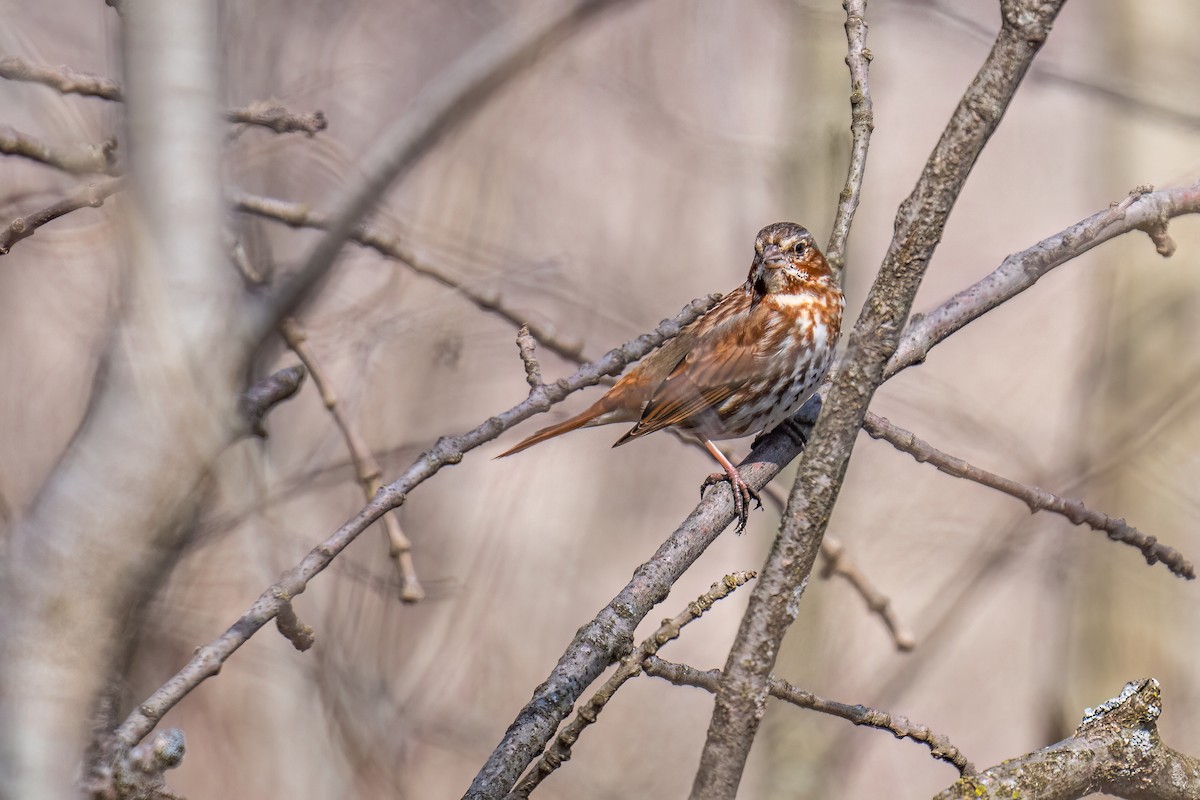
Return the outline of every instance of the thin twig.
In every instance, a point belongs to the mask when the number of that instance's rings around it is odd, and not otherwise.
[[[585,362],[582,343],[565,340],[553,330],[524,320],[523,313],[509,306],[498,293],[480,291],[451,277],[406,245],[399,236],[372,225],[360,225],[349,234],[348,239],[378,252],[386,257],[401,261],[418,274],[431,279],[461,295],[480,309],[496,315],[517,328],[527,324],[531,333],[540,344],[566,359],[579,363]],[[292,227],[329,230],[333,221],[330,215],[310,209],[307,205],[235,191],[230,197],[230,205],[237,210],[283,223]]]
[[[820,577],[825,580],[835,576],[844,579],[863,599],[869,611],[880,619],[888,631],[897,650],[901,652],[910,652],[916,647],[916,639],[914,633],[898,616],[889,597],[877,588],[861,569],[850,554],[844,542],[837,536],[827,533],[822,540],[820,550],[822,561]],[[787,497],[779,486],[773,483],[767,485],[761,493],[765,496],[782,512],[786,508]]]
[[[294,113],[275,101],[258,101],[244,108],[231,109],[225,112],[225,119],[231,123],[253,125],[266,128],[280,134],[295,132],[301,132],[310,137],[326,129],[328,122],[324,113],[321,109],[305,114]]]
[[[868,81],[868,72],[872,54],[865,46],[867,27],[865,20],[867,0],[844,0],[843,5],[847,15],[845,25],[848,46],[846,61],[851,77],[851,154],[845,186],[840,194],[826,257],[841,277],[845,266],[845,251],[850,230],[860,199],[871,135],[874,128],[873,108]]]
[[[508,411],[493,416],[471,431],[456,437],[442,437],[393,482],[383,487],[364,508],[305,556],[299,563],[282,574],[224,634],[198,650],[182,669],[138,706],[115,732],[120,742],[129,748],[145,737],[169,709],[206,679],[218,673],[223,662],[280,612],[284,604],[305,590],[309,582],[332,562],[354,539],[388,511],[401,506],[410,491],[439,472],[443,467],[459,463],[466,453],[499,436],[504,431],[559,402],[573,392],[599,382],[604,376],[614,374],[671,338],[715,304],[717,298],[710,296],[693,301],[672,319],[663,321],[655,330],[618,347],[564,379],[544,386]],[[733,512],[730,493],[711,492],[709,505]]]
[[[28,62],[21,58],[9,56],[0,58],[0,78],[38,83],[50,87],[63,94],[75,94],[97,97],[112,101],[119,101],[123,99],[121,85],[117,82],[94,74],[79,72],[65,66],[53,66]]]
[[[0,154],[18,156],[50,166],[72,174],[100,173],[112,175],[117,173],[115,154],[117,143],[114,137],[96,145],[77,144],[64,148],[56,148],[32,136],[17,131],[10,126],[0,127]]]
[[[370,502],[382,485],[382,471],[370,448],[356,428],[345,415],[329,376],[324,371],[308,343],[308,334],[294,318],[287,318],[280,324],[280,332],[286,342],[308,369],[319,392],[324,405],[340,431],[351,455],[357,478],[366,500]],[[395,564],[400,583],[400,599],[408,604],[418,602],[425,597],[413,560],[411,543],[401,528],[396,511],[384,515],[382,521],[389,556]]]
[[[34,213],[13,219],[8,226],[0,230],[0,256],[8,254],[14,244],[33,235],[37,229],[50,222],[75,210],[86,207],[99,208],[107,198],[122,188],[121,178],[113,178],[104,181],[85,184],[63,199]]]
[[[123,90],[119,82],[97,75],[76,71],[68,67],[32,63],[18,57],[0,57],[0,78],[37,83],[50,87],[61,93],[95,97],[118,102],[124,99]],[[277,133],[302,132],[311,136],[327,128],[327,120],[321,110],[306,114],[293,114],[275,100],[255,102],[247,107],[231,109],[225,112],[225,117],[230,123],[255,125],[267,128]]]
[[[1106,533],[1109,539],[1130,545],[1141,551],[1148,564],[1152,565],[1161,561],[1175,575],[1189,579],[1195,579],[1194,567],[1181,553],[1132,527],[1124,521],[1087,508],[1081,500],[1064,498],[1040,488],[997,475],[937,449],[911,432],[893,424],[888,419],[867,412],[862,428],[871,437],[884,440],[921,463],[929,463],[945,474],[964,479],[992,488],[1023,501],[1032,513],[1047,511],[1062,515],[1076,525],[1087,525],[1097,531]]]
[[[664,644],[679,637],[682,628],[699,617],[716,603],[755,577],[755,572],[735,572],[710,586],[709,590],[700,596],[675,617],[667,620],[648,638],[623,659],[615,672],[602,686],[577,712],[571,722],[560,731],[554,742],[518,784],[509,798],[526,798],[547,777],[572,756],[572,748],[584,730],[596,721],[604,707],[623,684],[641,672],[644,660],[654,656]]]
[[[963,775],[974,774],[974,766],[947,737],[931,731],[927,726],[915,723],[902,716],[891,714],[861,705],[850,705],[822,698],[812,693],[797,688],[782,679],[772,676],[769,683],[769,695],[797,706],[844,719],[858,726],[870,727],[890,732],[898,738],[906,738],[925,745],[929,748],[933,757],[951,764]],[[702,671],[685,664],[669,662],[652,655],[643,660],[644,671],[648,675],[661,678],[677,685],[697,687],[716,694],[721,678],[721,671],[717,669]]]

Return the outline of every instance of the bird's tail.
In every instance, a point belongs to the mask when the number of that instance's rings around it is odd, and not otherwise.
[[[543,428],[496,457],[501,458],[520,452],[532,446],[549,439],[585,426],[594,421],[603,412],[598,412],[597,406],[593,406],[582,413],[561,423]]]

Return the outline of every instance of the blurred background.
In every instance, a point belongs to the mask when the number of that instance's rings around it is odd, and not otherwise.
[[[500,92],[471,122],[443,139],[373,218],[458,284],[489,294],[594,356],[652,327],[697,295],[734,289],[746,276],[755,232],[770,221],[798,220],[825,241],[847,165],[849,108],[842,7],[834,0],[762,0],[734,3],[643,0],[603,15]],[[579,626],[595,614],[695,505],[707,457],[663,435],[610,451],[616,427],[580,432],[497,463],[490,456],[591,401],[576,396],[418,487],[399,513],[427,599],[403,606],[380,532],[366,533],[296,603],[318,640],[305,655],[265,629],[165,719],[188,734],[188,756],[168,780],[185,797],[447,797],[460,795]],[[1083,710],[1117,694],[1126,681],[1153,676],[1164,686],[1163,741],[1200,756],[1199,590],[1099,534],[946,475],[862,436],[831,529],[918,637],[915,651],[902,654],[847,583],[813,580],[776,674],[823,696],[900,713],[947,736],[981,769],[1070,735]],[[871,408],[943,449],[991,471],[1084,501],[1196,557],[1200,554],[1200,219],[1172,222],[1178,253],[1163,261],[1143,234],[1130,235],[1077,259],[935,349],[926,364],[883,386]],[[1070,2],[957,204],[914,309],[927,310],[1017,252],[1122,198],[1136,184],[1190,184],[1200,172],[1200,58],[1194,46],[1200,6],[1188,0]],[[229,128],[228,185],[324,210],[365,149],[425,83],[488,31],[539,2],[264,2],[221,5],[228,105],[274,98],[296,113],[323,109],[330,127],[314,137]],[[526,397],[512,326],[399,263],[349,245],[328,285],[300,319],[348,414],[392,479],[440,435],[464,432]],[[131,707],[234,621],[260,592],[363,504],[344,443],[311,384],[269,418],[270,439],[241,442],[226,454],[192,545],[159,597],[123,689]],[[116,301],[119,228],[113,205],[76,212],[16,246],[0,267],[0,510],[13,517],[29,504],[83,415]],[[875,0],[867,10],[875,127],[863,196],[847,255],[848,326],[853,322],[892,234],[892,217],[992,42],[1000,17],[994,0]],[[914,743],[775,703],[754,748],[740,797],[793,798],[926,797],[954,781],[957,773]],[[712,706],[710,695],[643,677],[624,687],[575,747],[573,759],[538,790],[539,797],[682,797],[690,787]],[[99,0],[1,1],[0,53],[119,78],[119,17]],[[1,122],[53,143],[97,142],[120,131],[120,105],[10,81],[0,83]],[[760,567],[779,518],[769,504],[740,536],[724,533],[641,629],[645,635],[726,573]],[[0,161],[0,223],[52,203],[81,180],[11,158]],[[723,665],[748,592],[721,603],[662,653],[704,669]],[[231,225],[280,270],[296,265],[316,240],[314,233],[232,214]],[[280,344],[261,358],[261,374],[297,360]],[[542,352],[547,380],[571,373],[575,365]]]

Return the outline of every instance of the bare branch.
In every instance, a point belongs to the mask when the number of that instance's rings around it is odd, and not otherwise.
[[[874,127],[873,109],[868,80],[868,70],[872,55],[865,47],[867,28],[865,20],[866,0],[844,0],[843,5],[847,15],[845,26],[848,46],[846,61],[851,77],[851,154],[846,183],[840,195],[830,240],[826,252],[827,260],[840,275],[844,271],[846,246],[853,219],[859,203],[871,134]]]
[[[276,101],[260,101],[243,108],[233,109],[225,112],[225,119],[232,123],[253,125],[267,128],[277,133],[303,132],[310,137],[326,129],[328,122],[323,111],[319,110],[306,114],[294,114]]]
[[[115,138],[111,138],[97,145],[77,144],[62,148],[53,147],[36,138],[20,132],[9,126],[4,126],[0,131],[0,154],[19,156],[73,174],[100,173],[112,175],[117,173],[115,154],[117,143]]]
[[[977,775],[964,778],[937,795],[934,800],[1021,798],[1025,800],[1072,800],[1100,793],[1135,800],[1187,800],[1200,796],[1200,760],[1171,749],[1161,741],[1156,724],[1163,707],[1159,683],[1154,678],[1128,683],[1120,695],[1093,709],[1088,709],[1074,736],[1021,758],[1008,760]]]
[[[276,615],[343,551],[354,539],[388,511],[401,506],[410,491],[448,465],[458,464],[466,453],[491,440],[518,423],[562,400],[576,390],[597,384],[604,376],[617,373],[667,340],[714,305],[718,298],[711,296],[691,302],[673,319],[663,321],[653,332],[641,336],[613,350],[564,379],[546,385],[509,410],[491,418],[462,436],[440,438],[432,448],[421,455],[398,479],[380,489],[366,506],[263,592],[255,602],[224,634],[196,651],[191,661],[131,713],[115,733],[124,746],[133,746],[146,736],[169,709],[207,678],[218,673],[224,661]],[[712,492],[706,506],[728,512],[724,525],[732,518],[731,494]]]
[[[7,254],[15,243],[32,236],[38,228],[73,211],[86,207],[99,208],[107,198],[122,188],[121,178],[114,178],[102,182],[85,184],[62,200],[31,214],[13,219],[8,226],[0,230],[0,256]]]
[[[1064,0],[1002,0],[1002,27],[986,61],[960,101],[913,190],[898,210],[894,237],[860,317],[849,337],[846,358],[832,381],[828,403],[799,466],[783,523],[753,592],[734,646],[729,653],[692,792],[694,800],[734,798],[762,713],[781,640],[797,615],[799,597],[803,592],[840,489],[867,406],[884,377],[884,369],[898,342],[900,331],[956,199],[974,163],[997,126],[1029,66],[1045,40]]]
[[[755,577],[755,572],[736,572],[715,583],[676,617],[664,621],[655,633],[641,643],[634,651],[624,658],[616,671],[576,714],[572,721],[560,731],[554,742],[520,782],[509,797],[514,798],[525,798],[547,777],[572,755],[572,747],[586,728],[595,722],[603,708],[621,686],[642,671],[643,661],[655,655],[662,646],[679,636],[682,628],[699,617],[716,603]]]
[[[0,78],[38,83],[50,87],[63,94],[75,94],[98,97],[107,100],[118,101],[123,99],[120,84],[115,81],[88,73],[78,72],[65,66],[52,67],[48,65],[34,64],[17,57],[0,57]]]
[[[291,314],[330,269],[345,241],[392,184],[407,172],[446,132],[476,114],[488,98],[553,45],[560,43],[596,14],[625,0],[578,0],[572,3],[553,4],[548,12],[534,18],[520,17],[490,34],[425,87],[406,112],[386,131],[362,162],[356,173],[364,176],[359,182],[346,186],[333,204],[335,213],[327,232],[302,266],[261,309],[260,325],[263,335],[281,319]]]
[[[1023,251],[1008,256],[998,268],[984,278],[960,292],[929,313],[912,317],[885,372],[888,379],[908,367],[922,362],[933,347],[970,322],[1027,289],[1048,272],[1104,242],[1135,230],[1150,232],[1161,255],[1168,255],[1174,250],[1165,234],[1167,220],[1182,215],[1200,212],[1200,180],[1192,185],[1151,192],[1147,187],[1137,187],[1126,199],[1106,210],[1093,215]]]
[[[1195,579],[1194,567],[1181,553],[1130,526],[1122,519],[1114,519],[1102,513],[1087,508],[1081,500],[1063,498],[1038,487],[1025,484],[989,472],[935,448],[912,433],[893,424],[887,419],[868,412],[864,420],[863,429],[871,437],[884,440],[921,463],[929,463],[945,474],[964,479],[995,489],[1023,501],[1032,513],[1047,511],[1062,515],[1076,525],[1086,524],[1094,530],[1106,533],[1111,540],[1128,544],[1140,550],[1149,565],[1161,562],[1179,577]]]
[[[30,63],[19,57],[0,57],[0,78],[38,83],[52,88],[61,93],[96,97],[111,101],[121,101],[125,98],[119,82],[93,74],[80,72],[65,66],[54,66]],[[310,136],[327,128],[327,120],[321,110],[308,114],[293,114],[276,101],[261,101],[244,108],[230,109],[224,113],[228,122],[265,127],[278,133],[303,132]]]
[[[552,671],[518,715],[464,796],[473,800],[505,797],[523,770],[540,754],[581,693],[611,664],[632,651],[634,630],[651,609],[666,597],[677,580],[734,519],[734,505],[731,491],[709,492],[679,528],[659,548],[652,557],[636,569],[630,582],[590,621],[579,629]],[[753,488],[760,491],[804,446],[804,437],[793,435],[791,425],[781,425],[764,437],[740,467],[741,476]],[[810,431],[821,407],[819,396],[814,396],[792,419],[792,423]]]
[[[962,774],[974,774],[974,765],[943,735],[937,734],[924,725],[914,723],[902,716],[891,714],[860,705],[850,705],[822,698],[812,693],[796,688],[784,680],[771,676],[769,683],[769,694],[794,705],[844,719],[858,726],[871,727],[889,732],[898,738],[905,738],[928,746],[933,757],[951,764]],[[716,694],[721,676],[721,670],[700,671],[688,665],[669,662],[653,655],[645,658],[643,664],[646,674],[664,679],[674,684],[700,688]]]
[[[288,345],[308,368],[320,393],[322,401],[346,442],[365,500],[370,501],[382,486],[382,470],[368,445],[356,428],[344,414],[331,381],[320,365],[307,341],[307,333],[294,318],[287,318],[280,324],[280,332]],[[389,558],[393,559],[400,582],[400,599],[408,604],[418,602],[426,597],[413,561],[411,542],[401,528],[397,514],[393,511],[383,515],[383,530],[388,548]]]
[[[523,313],[510,307],[499,294],[481,292],[451,277],[402,242],[400,237],[372,225],[359,225],[348,238],[385,256],[402,262],[415,272],[455,291],[480,309],[495,315],[516,327],[527,326],[540,345],[575,363],[582,363],[586,360],[581,342],[566,340],[552,329],[524,321]],[[284,223],[292,227],[328,230],[333,222],[330,215],[314,211],[302,204],[239,192],[235,192],[230,198],[231,205],[240,211]]]

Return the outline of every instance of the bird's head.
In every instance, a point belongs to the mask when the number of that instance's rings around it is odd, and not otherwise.
[[[755,243],[755,256],[747,279],[756,300],[767,294],[800,292],[817,284],[836,285],[833,273],[810,232],[799,224],[783,222],[766,226],[757,235]]]

